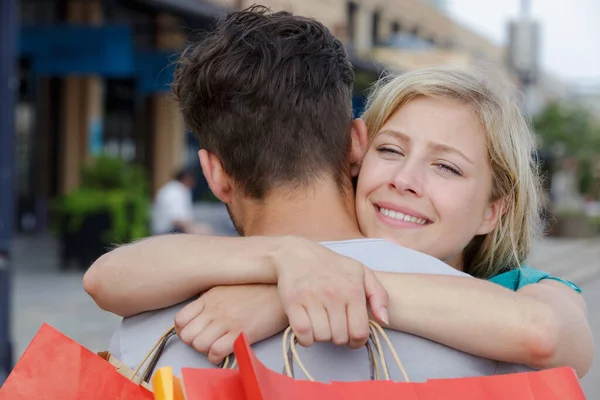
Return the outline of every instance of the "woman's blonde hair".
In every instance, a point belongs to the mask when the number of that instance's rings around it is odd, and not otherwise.
[[[515,86],[509,79],[492,66],[481,66],[463,67],[446,66],[418,70],[382,79],[376,84],[369,97],[363,118],[367,126],[371,141],[391,115],[407,102],[419,97],[446,98],[458,101],[470,107],[479,120],[486,133],[486,142],[493,178],[491,201],[503,200],[503,211],[495,229],[488,234],[474,237],[463,251],[463,270],[473,276],[486,279],[506,271],[520,267],[529,254],[534,238],[540,234],[540,178],[534,157],[534,140],[520,107]]]

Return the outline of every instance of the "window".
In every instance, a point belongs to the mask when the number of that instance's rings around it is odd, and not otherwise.
[[[355,33],[356,19],[358,8],[357,4],[351,2],[347,2],[347,22],[348,42],[350,45],[354,45]]]
[[[380,13],[377,11],[373,13],[372,18],[372,33],[371,38],[372,42],[372,46],[376,46],[380,44],[382,38],[381,38],[379,33],[380,31],[379,26],[380,28]]]

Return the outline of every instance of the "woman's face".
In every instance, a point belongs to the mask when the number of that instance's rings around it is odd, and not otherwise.
[[[377,133],[363,160],[356,193],[356,205],[358,220],[362,231],[366,236],[386,238],[401,245],[436,257],[461,270],[461,252],[474,236],[488,233],[495,227],[500,209],[500,201],[491,205],[492,172],[487,154],[484,129],[469,107],[456,101],[445,99],[422,97],[411,101],[396,111]]]

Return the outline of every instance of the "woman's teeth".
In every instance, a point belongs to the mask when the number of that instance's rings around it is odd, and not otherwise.
[[[422,225],[426,224],[427,222],[428,221],[417,217],[405,214],[392,210],[387,209],[380,207],[379,210],[382,214],[388,217],[409,222],[416,223]]]

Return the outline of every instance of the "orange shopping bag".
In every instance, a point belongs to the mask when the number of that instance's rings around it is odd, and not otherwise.
[[[151,400],[155,397],[145,384],[141,384],[137,378],[137,371],[133,372],[105,352],[103,357],[92,352],[48,325],[44,323],[39,330],[3,385],[0,389],[0,400],[81,400],[96,399]],[[151,374],[150,368],[154,368],[160,349],[173,333],[163,335],[149,354],[154,354],[144,375]]]
[[[267,368],[256,358],[243,334],[236,340],[234,351],[239,367],[239,371],[182,368],[182,378],[186,400],[250,400],[309,399],[313,400],[326,399],[342,399],[346,400],[372,398],[382,399],[423,400],[436,400],[440,399],[457,400],[494,400],[498,399],[521,400],[586,400],[573,368],[558,368],[541,371],[482,377],[431,380],[420,383],[409,382],[399,359],[393,350],[394,358],[405,377],[405,382],[392,382],[387,375],[387,368],[378,339],[374,340],[377,345],[370,353],[370,360],[375,370],[376,379],[384,375],[385,380],[376,380],[360,382],[341,382],[323,383],[311,381],[293,380],[292,360],[311,378],[294,351],[295,339],[292,334],[289,341],[288,358],[285,362],[286,375],[278,373]],[[380,333],[391,348],[387,334],[378,326],[372,323],[371,330],[372,336]]]

